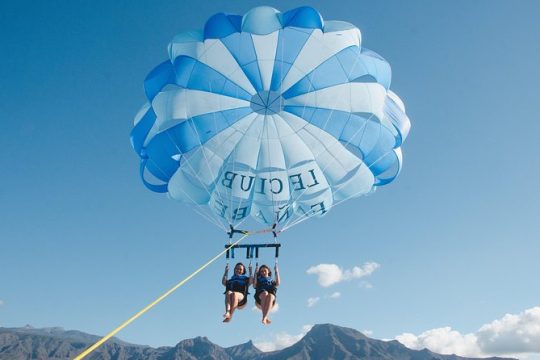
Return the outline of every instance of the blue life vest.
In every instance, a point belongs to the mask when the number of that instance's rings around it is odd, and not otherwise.
[[[226,289],[231,291],[243,293],[243,294],[247,294],[248,292],[249,280],[249,276],[245,275],[233,275],[227,282]]]
[[[275,291],[275,284],[274,280],[270,277],[258,277],[257,279],[257,283],[256,290],[259,291],[266,291],[270,292]]]

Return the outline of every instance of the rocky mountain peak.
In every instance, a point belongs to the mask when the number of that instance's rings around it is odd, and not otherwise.
[[[454,355],[440,355],[426,349],[418,351],[407,348],[397,341],[385,341],[372,339],[354,329],[328,324],[321,324],[314,326],[300,341],[285,349],[269,352],[263,352],[256,348],[251,341],[227,348],[223,348],[211,342],[207,337],[201,336],[181,341],[174,347],[163,346],[156,349],[146,346],[134,345],[113,338],[95,351],[93,359],[133,360],[151,359],[168,360],[289,360],[329,360],[333,359],[364,360],[471,360],[473,359]],[[72,359],[86,348],[94,343],[99,337],[72,330],[66,331],[60,328],[35,329],[26,326],[21,328],[0,328],[0,360],[19,360],[32,358],[38,360],[65,360]],[[489,358],[493,360],[505,360],[501,358]]]

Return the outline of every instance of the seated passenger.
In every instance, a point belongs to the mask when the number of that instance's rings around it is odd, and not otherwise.
[[[280,284],[280,280],[277,263],[276,263],[274,268],[275,272],[275,280],[271,277],[272,274],[268,266],[262,264],[259,269],[255,269],[256,274],[253,280],[253,286],[256,290],[254,297],[256,301],[256,305],[262,312],[262,324],[270,324],[271,320],[267,316],[275,304],[277,288]]]
[[[222,279],[222,284],[226,287],[225,296],[225,313],[223,322],[229,322],[232,318],[234,312],[237,308],[240,309],[244,308],[247,302],[248,289],[251,282],[251,276],[252,272],[251,265],[249,267],[249,277],[246,273],[245,266],[241,263],[237,263],[234,268],[234,273],[232,277],[227,280],[229,267],[227,263],[225,268],[225,272]]]

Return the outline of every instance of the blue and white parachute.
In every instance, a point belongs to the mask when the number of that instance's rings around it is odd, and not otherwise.
[[[360,29],[343,21],[325,21],[314,8],[302,7],[283,13],[269,7],[257,7],[242,16],[219,13],[211,17],[201,31],[190,31],[177,35],[168,46],[169,59],[156,67],[146,78],[144,85],[148,101],[137,114],[131,137],[133,147],[141,159],[141,178],[152,191],[166,192],[173,198],[205,209],[223,225],[236,225],[250,216],[265,224],[289,225],[311,216],[324,214],[339,202],[371,192],[377,187],[391,182],[400,172],[402,161],[400,146],[408,134],[410,123],[401,100],[390,89],[391,71],[388,63],[377,54],[362,47]]]

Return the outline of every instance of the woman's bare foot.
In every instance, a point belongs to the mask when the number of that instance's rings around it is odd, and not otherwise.
[[[226,312],[223,316],[224,319],[223,322],[229,322],[231,320],[231,316],[230,312]]]
[[[267,325],[271,323],[271,320],[268,318],[263,318],[262,321],[263,324]]]

